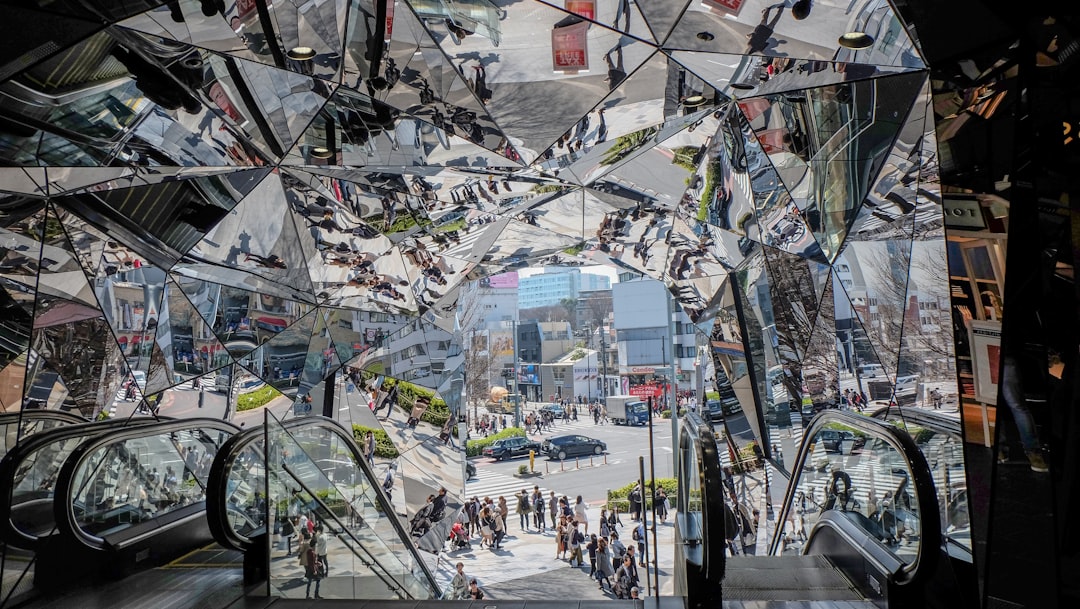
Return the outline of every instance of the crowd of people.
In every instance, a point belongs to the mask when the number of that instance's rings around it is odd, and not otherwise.
[[[596,523],[590,523],[587,506],[582,497],[557,496],[553,490],[545,495],[535,484],[532,490],[524,489],[509,499],[505,496],[480,498],[475,496],[468,500],[452,528],[449,537],[451,550],[471,547],[470,536],[478,536],[480,548],[501,549],[506,541],[512,513],[517,516],[520,532],[543,534],[552,532],[555,545],[555,559],[565,561],[572,567],[584,569],[588,558],[589,577],[595,580],[599,589],[606,591],[621,599],[637,598],[640,593],[638,567],[644,567],[645,526],[643,522],[631,523],[633,543],[626,545],[620,539],[620,528],[627,534],[618,510],[602,509]],[[483,598],[469,595],[475,580],[464,574],[464,565],[458,562],[458,571],[453,580],[450,595],[454,599]]]

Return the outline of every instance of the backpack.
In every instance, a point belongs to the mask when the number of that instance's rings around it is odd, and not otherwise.
[[[580,545],[580,543],[584,541],[585,538],[583,533],[579,530],[575,530],[573,533],[572,543],[575,545]]]
[[[543,496],[538,496],[535,500],[534,508],[536,512],[543,512],[545,508],[545,501]]]
[[[528,513],[530,510],[530,506],[526,495],[520,495],[519,498],[519,503],[518,508],[520,512],[524,513]]]

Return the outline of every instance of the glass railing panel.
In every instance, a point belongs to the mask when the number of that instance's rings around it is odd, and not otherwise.
[[[264,438],[260,434],[240,450],[229,466],[226,484],[226,508],[231,528],[240,538],[248,538],[266,526],[266,505],[263,499],[265,495],[266,473],[264,462]]]
[[[372,598],[436,598],[438,593],[418,563],[419,559],[396,531],[390,536],[381,533],[380,518],[396,517],[381,515],[370,484],[363,476],[346,472],[347,463],[328,465],[326,460],[340,444],[336,444],[333,432],[315,427],[296,429],[296,437],[268,415],[267,428],[269,451],[267,468],[271,479],[271,496],[274,517],[284,513],[299,524],[306,519],[322,525],[326,538],[328,577],[351,579],[351,585],[344,586],[337,584],[322,589],[323,597]],[[271,548],[270,584],[288,597],[297,597],[308,592],[310,587],[288,589],[288,582],[305,575],[295,558],[287,556],[285,550],[275,546]],[[271,523],[273,529],[280,530],[279,523]],[[353,459],[351,450],[347,450],[349,462]],[[325,473],[322,467],[334,470]]]
[[[931,471],[940,510],[941,526],[942,535],[971,552],[970,515],[967,494],[966,475],[962,439],[958,434],[948,433],[916,425],[908,424],[905,428],[926,459]]]
[[[91,537],[104,538],[146,521],[205,500],[206,476],[214,456],[228,435],[218,430],[185,429],[171,432],[124,439],[98,447],[82,461],[75,473],[72,495],[76,526]]]
[[[827,423],[815,432],[807,448],[794,490],[792,508],[788,513],[785,525],[783,554],[800,554],[807,535],[823,514],[830,511],[844,515],[865,531],[868,536],[881,542],[905,564],[911,564],[918,559],[922,529],[922,521],[910,463],[898,449],[884,439],[837,423]]]
[[[0,458],[6,455],[19,441],[23,441],[29,437],[38,434],[47,432],[53,429],[83,422],[73,416],[69,419],[61,416],[57,411],[49,417],[37,416],[30,412],[0,414]]]

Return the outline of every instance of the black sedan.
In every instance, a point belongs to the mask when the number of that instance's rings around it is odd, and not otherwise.
[[[528,455],[531,450],[539,453],[541,449],[541,445],[537,442],[528,439],[524,437],[512,437],[494,441],[491,445],[483,449],[483,455],[499,460]]]
[[[580,435],[571,435],[554,437],[544,441],[543,452],[551,459],[563,460],[569,457],[594,454],[598,456],[607,450],[606,444],[599,440]]]

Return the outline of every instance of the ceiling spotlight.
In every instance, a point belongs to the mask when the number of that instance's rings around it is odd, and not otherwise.
[[[756,88],[756,85],[748,83],[742,82],[730,82],[729,85],[732,88],[738,90],[752,90]]]
[[[849,32],[840,36],[837,43],[842,47],[854,50],[860,50],[868,48],[872,46],[874,42],[874,38],[863,32]]]
[[[706,98],[701,95],[694,95],[686,98],[683,102],[684,107],[697,107],[702,105],[706,103]]]
[[[332,152],[328,148],[320,146],[311,148],[310,157],[321,159],[327,159],[332,156]]]
[[[699,40],[706,41],[711,41],[715,39],[715,36],[710,32],[706,31],[702,31],[695,35]]]
[[[298,61],[307,61],[311,60],[316,56],[316,52],[310,47],[299,46],[293,48],[286,53],[287,57],[290,59]]]

